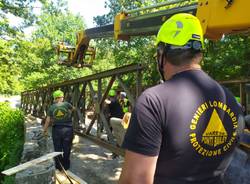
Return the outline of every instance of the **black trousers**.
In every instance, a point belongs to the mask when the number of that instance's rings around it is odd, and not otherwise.
[[[52,137],[54,146],[54,150],[57,152],[63,152],[63,155],[58,155],[60,156],[55,157],[55,165],[56,169],[62,170],[61,166],[60,166],[59,162],[61,163],[65,170],[68,170],[70,167],[70,154],[72,145],[73,137],[73,127],[67,126],[54,126],[52,129]]]

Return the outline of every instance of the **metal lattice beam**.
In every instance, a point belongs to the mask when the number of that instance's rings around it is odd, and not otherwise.
[[[107,71],[84,77],[40,88],[36,90],[31,90],[23,92],[21,100],[22,102],[22,108],[26,113],[30,113],[36,117],[45,118],[48,108],[53,102],[52,94],[54,90],[60,88],[65,94],[65,98],[68,102],[72,103],[76,110],[73,115],[74,128],[75,132],[83,135],[95,142],[109,149],[118,154],[123,154],[123,150],[117,146],[113,135],[111,131],[109,123],[104,113],[104,102],[107,97],[108,93],[115,81],[117,81],[120,85],[127,93],[129,95],[129,99],[134,103],[134,99],[132,97],[138,95],[129,90],[137,89],[141,89],[141,81],[137,81],[133,84],[137,86],[126,86],[124,81],[122,81],[123,76],[130,75],[135,75],[136,80],[142,80],[137,76],[141,76],[142,66],[137,64],[133,64],[131,65],[125,66]],[[93,103],[89,105],[95,107],[93,115],[90,122],[85,122],[86,118],[86,106],[87,102]],[[108,140],[105,141],[101,140],[100,134],[107,134]],[[97,132],[94,130],[96,126],[93,125],[97,122]],[[92,84],[98,84],[96,89]],[[86,129],[83,128],[85,125]]]

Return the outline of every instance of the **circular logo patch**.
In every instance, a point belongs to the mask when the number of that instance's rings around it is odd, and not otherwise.
[[[58,120],[66,118],[68,114],[68,112],[65,108],[59,107],[55,109],[53,113],[53,117],[54,115],[55,119],[59,119]]]
[[[190,135],[189,133],[190,142],[192,146],[198,154],[206,157],[210,157],[219,156],[229,151],[234,144],[236,140],[236,132],[238,125],[237,119],[235,114],[229,106],[219,101],[207,101],[199,106],[194,114],[190,123]],[[206,113],[212,114],[209,118],[205,118]],[[223,117],[220,117],[220,111],[223,112]],[[223,125],[222,119],[226,120],[225,121],[226,125],[226,128],[224,123]],[[206,126],[203,125],[204,122]],[[202,123],[201,122],[202,119]]]

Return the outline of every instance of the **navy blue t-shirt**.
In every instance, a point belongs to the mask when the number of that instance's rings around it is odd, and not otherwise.
[[[184,184],[188,183],[197,184],[218,184],[222,182],[221,178],[225,170],[228,166],[234,149],[238,141],[238,136],[236,131],[238,126],[238,117],[242,112],[233,95],[201,70],[190,70],[176,74],[169,80],[164,83],[148,89],[138,98],[136,105],[133,111],[130,123],[122,147],[134,152],[150,156],[158,156],[154,184]]]
[[[110,117],[114,117],[122,119],[124,115],[123,109],[122,108],[119,102],[116,98],[111,98],[110,102],[111,100],[111,102],[108,107],[109,107]]]

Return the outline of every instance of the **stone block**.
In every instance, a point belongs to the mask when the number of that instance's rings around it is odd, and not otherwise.
[[[43,130],[41,125],[39,121],[35,118],[30,115],[26,117],[25,128],[25,141],[21,160],[21,164],[31,160],[35,159],[53,151],[53,145],[52,140],[50,135],[46,139],[43,135]],[[49,160],[36,165],[35,165],[23,171],[16,174],[16,184],[55,184],[55,171],[54,162],[53,160]]]

